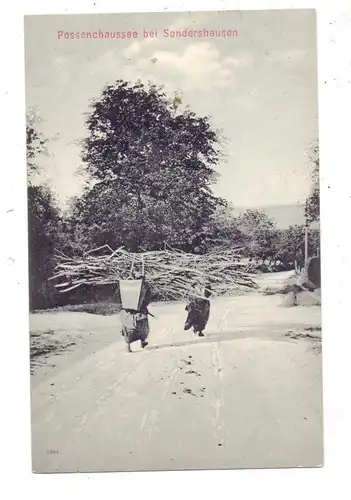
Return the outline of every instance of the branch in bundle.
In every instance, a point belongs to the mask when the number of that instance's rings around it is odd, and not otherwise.
[[[120,247],[113,251],[108,244],[85,253],[82,257],[69,257],[61,253],[56,254],[57,263],[56,268],[57,272],[50,280],[65,280],[55,286],[63,293],[70,291],[84,285],[95,286],[99,285],[118,284],[119,280],[132,278],[134,272],[145,276],[154,294],[164,299],[181,299],[189,295],[192,284],[204,284],[209,281],[215,294],[229,293],[239,288],[253,288],[257,287],[245,264],[240,259],[240,248],[222,252],[218,251],[204,255],[195,255],[168,249],[161,251],[138,253],[131,253]],[[103,250],[108,250],[110,255],[92,255]]]

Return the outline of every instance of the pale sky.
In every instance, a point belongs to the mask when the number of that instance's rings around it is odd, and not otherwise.
[[[27,108],[34,106],[43,120],[39,128],[46,137],[56,136],[49,146],[51,158],[42,158],[41,163],[46,181],[52,186],[63,205],[67,198],[80,192],[83,180],[75,172],[81,164],[80,149],[76,142],[85,135],[84,114],[88,111],[89,99],[98,97],[104,85],[113,83],[119,79],[148,81],[163,84],[170,96],[179,89],[183,94],[183,102],[199,115],[212,115],[215,127],[221,128],[229,141],[226,147],[227,161],[219,167],[220,179],[214,189],[215,193],[228,199],[236,206],[280,205],[303,202],[309,190],[309,172],[306,152],[318,133],[316,25],[315,13],[311,10],[267,11],[185,13],[30,16],[25,21]],[[163,39],[163,29],[169,27],[199,29],[230,29],[238,31],[238,37],[222,39]],[[129,29],[139,31],[138,40],[105,39],[58,40],[57,31],[121,31]],[[158,29],[158,38],[150,41],[143,38],[143,29]]]

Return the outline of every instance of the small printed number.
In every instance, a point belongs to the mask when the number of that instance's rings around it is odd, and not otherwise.
[[[58,454],[58,450],[47,450],[47,453],[51,455],[52,454]]]

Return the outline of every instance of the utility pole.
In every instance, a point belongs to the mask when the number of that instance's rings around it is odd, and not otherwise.
[[[305,269],[307,268],[308,252],[308,230],[309,228],[307,220],[306,219],[305,226]]]

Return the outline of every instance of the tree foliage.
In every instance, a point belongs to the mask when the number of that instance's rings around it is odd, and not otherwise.
[[[80,226],[89,228],[84,243],[107,243],[113,246],[123,245],[133,251],[161,248],[164,243],[189,251],[205,251],[210,229],[209,223],[218,206],[226,203],[213,195],[211,188],[216,179],[216,168],[221,157],[221,140],[219,132],[214,130],[208,117],[200,117],[188,109],[182,112],[173,105],[161,88],[153,85],[146,86],[141,83],[130,85],[123,81],[117,81],[115,85],[106,86],[99,98],[92,102],[90,114],[87,119],[88,136],[84,143],[82,158],[95,185],[87,190],[74,207],[74,222]]]
[[[42,134],[38,132],[37,127],[40,119],[34,110],[29,110],[27,114],[26,121],[26,147],[27,169],[29,179],[38,169],[36,161],[37,158],[41,153],[46,152],[46,148],[47,140]]]
[[[39,155],[45,151],[47,141],[41,134],[37,132],[36,126],[38,119],[36,115],[30,114],[27,117],[26,131],[27,135],[27,156],[28,178],[27,201],[28,199],[28,230],[29,252],[29,279],[30,305],[31,309],[36,308],[43,308],[51,306],[56,293],[53,287],[48,281],[52,274],[54,266],[54,254],[55,248],[58,242],[58,229],[60,221],[60,217],[59,212],[52,194],[49,188],[43,185],[34,185],[31,181],[31,176],[37,172],[37,165],[36,161]]]
[[[278,234],[275,223],[271,220],[265,212],[255,209],[248,209],[247,211],[240,215],[237,219],[238,230],[243,234],[246,246],[246,253],[248,257],[265,260],[268,259],[273,259],[276,252],[276,249]]]

